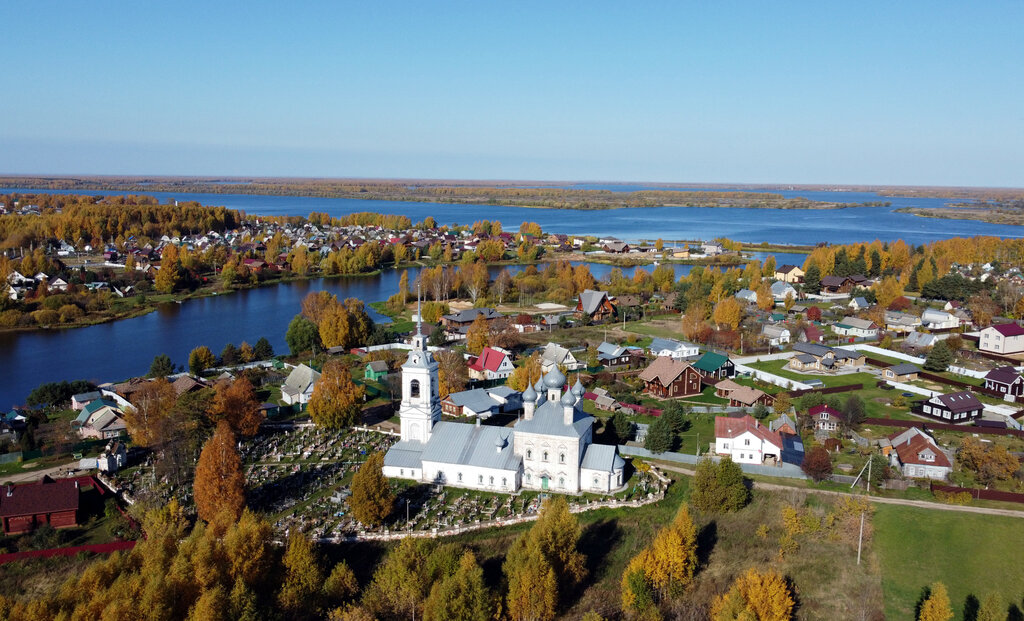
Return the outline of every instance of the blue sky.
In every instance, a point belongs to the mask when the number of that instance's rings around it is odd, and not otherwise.
[[[1024,2],[720,2],[362,2],[243,2],[7,2],[0,4],[0,70],[5,88],[0,100],[0,173],[249,175],[769,183],[843,183],[1024,186]]]

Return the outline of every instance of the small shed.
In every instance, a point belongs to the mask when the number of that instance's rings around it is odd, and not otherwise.
[[[374,381],[382,381],[388,374],[388,367],[386,362],[382,361],[374,361],[366,364],[364,375],[364,379]]]

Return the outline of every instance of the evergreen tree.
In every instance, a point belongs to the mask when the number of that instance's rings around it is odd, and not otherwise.
[[[618,443],[623,444],[632,437],[633,428],[633,424],[625,414],[620,411],[615,413],[610,419],[609,422],[616,436]]]
[[[932,348],[928,354],[924,364],[924,368],[929,371],[940,372],[944,372],[954,360],[954,355],[944,340],[939,340]]]
[[[253,356],[254,360],[268,360],[274,357],[274,351],[272,346],[266,337],[261,337],[256,343],[253,349]]]
[[[152,378],[161,378],[173,374],[174,370],[173,365],[168,355],[164,354],[160,354],[155,356],[150,368],[148,376]]]
[[[660,418],[649,425],[644,443],[644,448],[653,453],[661,453],[669,451],[673,448],[674,438],[669,423],[662,418]]]
[[[383,453],[375,452],[360,467],[352,479],[350,503],[354,517],[364,525],[372,527],[379,525],[390,513],[394,504],[394,496],[382,472],[383,460]]]
[[[223,349],[220,357],[222,366],[232,366],[238,363],[239,359],[239,352],[233,343],[227,343]]]
[[[821,274],[820,269],[816,264],[812,263],[805,271],[803,287],[804,292],[816,294],[820,292],[821,286]]]
[[[749,502],[749,494],[741,468],[728,457],[724,457],[717,464],[709,458],[705,458],[698,462],[694,478],[690,501],[698,509],[709,512],[730,512],[739,510]]]

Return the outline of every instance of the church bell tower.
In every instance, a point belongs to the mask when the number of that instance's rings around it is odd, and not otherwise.
[[[438,364],[426,347],[426,337],[422,334],[420,294],[418,289],[417,312],[417,328],[412,340],[412,348],[406,362],[402,367],[402,397],[399,413],[401,425],[401,440],[425,442],[429,440],[432,428],[441,418],[441,408],[438,381]]]

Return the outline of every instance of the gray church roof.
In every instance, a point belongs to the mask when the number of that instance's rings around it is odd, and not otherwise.
[[[422,453],[421,461],[507,470],[518,470],[522,458],[513,452],[512,429],[488,425],[477,425],[442,421],[434,425],[431,436]],[[499,442],[502,446],[498,451]]]
[[[517,422],[514,427],[517,433],[524,433],[573,437],[577,438],[581,437],[592,427],[594,420],[592,416],[578,409],[574,410],[574,421],[570,426],[563,423],[563,406],[556,401],[546,401],[537,407],[532,420],[522,419]]]
[[[626,463],[619,454],[616,447],[611,445],[591,444],[586,449],[581,465],[581,469],[595,470],[605,472],[613,472],[624,467]]]
[[[402,468],[420,468],[422,454],[425,447],[423,443],[414,441],[401,441],[392,446],[387,452],[384,457],[384,466],[390,466]]]

